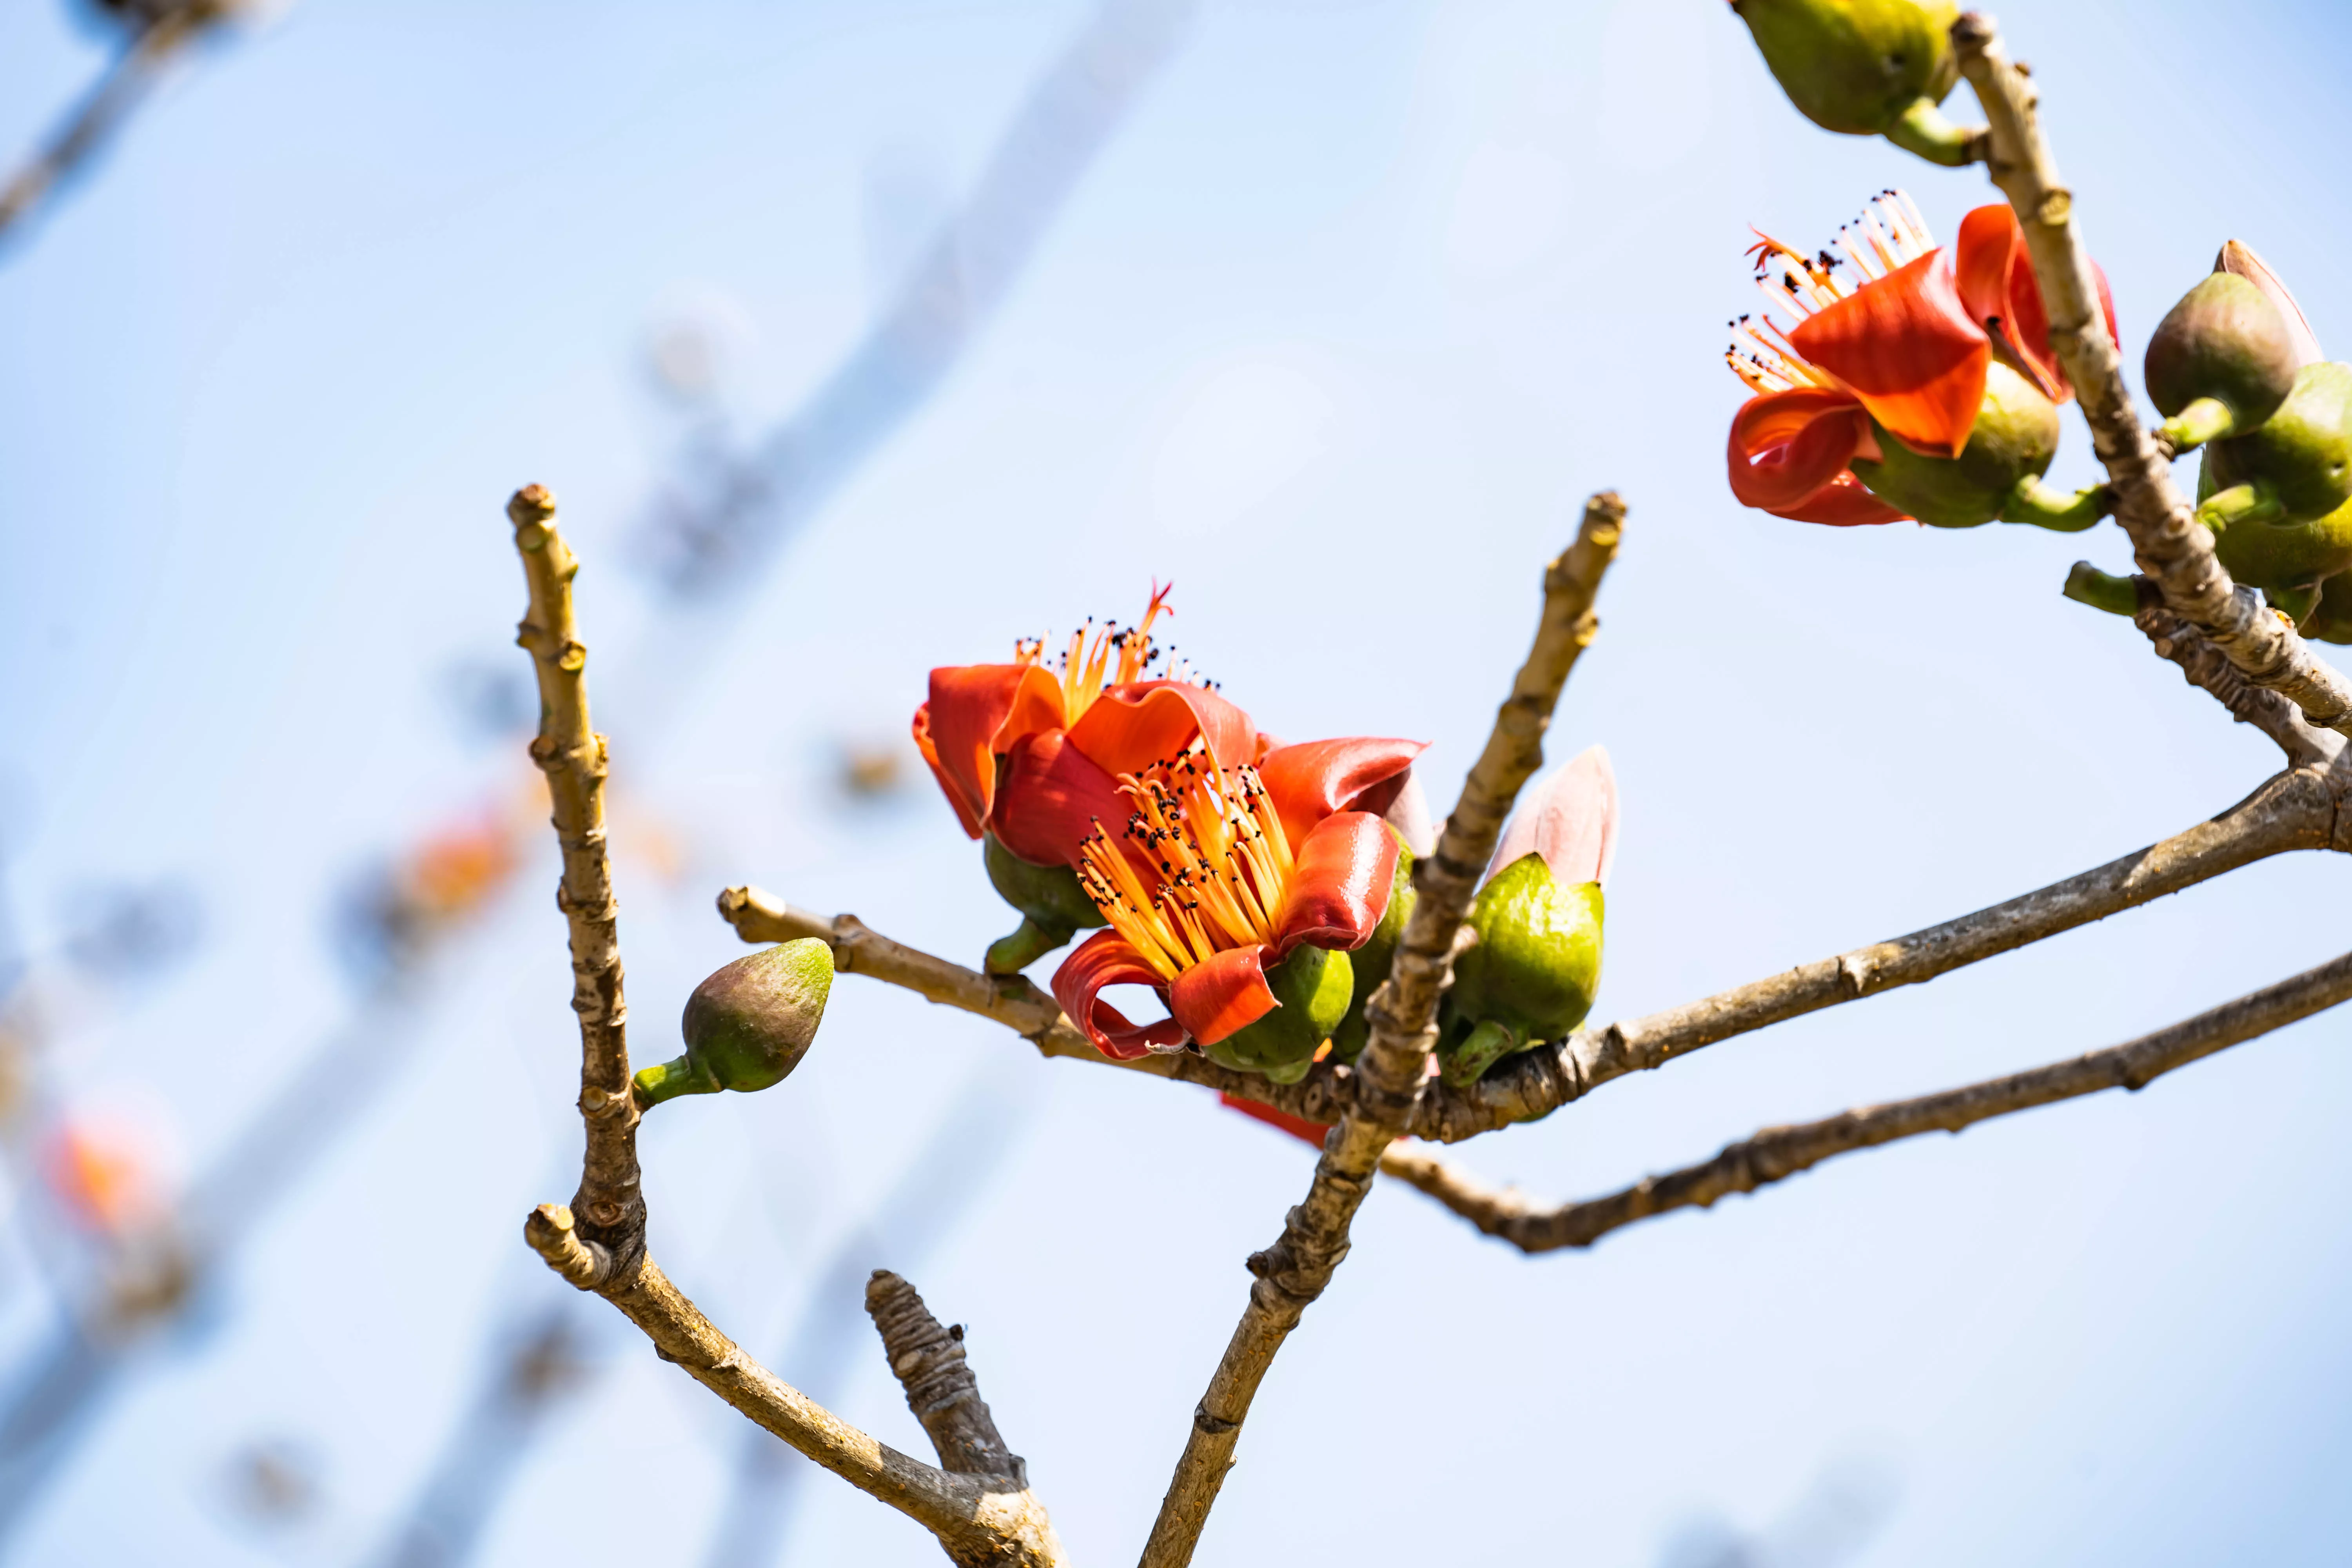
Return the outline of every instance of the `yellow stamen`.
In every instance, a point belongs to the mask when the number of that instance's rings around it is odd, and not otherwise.
[[[1108,921],[1164,980],[1171,982],[1220,951],[1276,941],[1276,922],[1295,870],[1292,848],[1255,768],[1224,769],[1198,740],[1181,755],[1118,782],[1135,806],[1120,836],[1132,851],[1113,843],[1099,821],[1081,849],[1080,883]]]
[[[1140,626],[1125,629],[1111,622],[1096,628],[1090,618],[1086,627],[1073,633],[1060,662],[1066,723],[1074,725],[1108,687],[1140,680],[1159,654],[1149,632],[1162,612],[1173,615],[1165,603],[1173,584],[1156,585]],[[1015,643],[1015,663],[1022,666],[1042,663],[1044,639],[1028,637]],[[1187,671],[1171,667],[1169,679],[1185,679]]]

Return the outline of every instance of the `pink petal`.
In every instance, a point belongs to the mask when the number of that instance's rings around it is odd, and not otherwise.
[[[1541,854],[1557,881],[1568,885],[1607,880],[1613,863],[1619,823],[1619,803],[1613,770],[1604,746],[1592,745],[1528,793],[1504,834],[1486,873],[1489,877],[1530,852]]]
[[[2284,284],[2251,247],[2235,239],[2227,242],[2217,258],[2214,271],[2236,274],[2253,283],[2278,310],[2284,320],[2294,347],[2296,369],[2325,362],[2325,356],[2305,315]]]

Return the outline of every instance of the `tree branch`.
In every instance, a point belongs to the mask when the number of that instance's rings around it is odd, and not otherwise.
[[[2214,645],[2186,620],[2163,607],[2158,591],[2149,578],[2135,577],[2142,603],[2133,619],[2158,655],[2179,665],[2188,683],[2210,693],[2228,710],[2236,721],[2252,725],[2281,746],[2292,768],[2326,766],[2345,750],[2344,739],[2331,731],[2314,729],[2295,704],[2281,693],[2252,684]]]
[[[535,484],[517,493],[508,506],[529,588],[530,608],[517,640],[533,655],[542,705],[541,724],[530,752],[547,775],[564,865],[557,900],[569,922],[583,1054],[580,1106],[587,1135],[577,1206],[590,1223],[578,1224],[572,1207],[542,1204],[525,1222],[525,1239],[559,1275],[612,1302],[652,1340],[658,1353],[800,1453],[929,1528],[957,1563],[1057,1568],[1066,1562],[1044,1509],[1018,1473],[950,1473],[902,1455],[841,1420],[747,1356],[675,1288],[647,1254],[635,1139],[639,1115],[630,1087],[616,916],[601,802],[608,747],[590,724],[582,646],[571,593],[578,563],[555,528],[553,497]]]
[[[1512,1123],[1537,1120],[1624,1074],[1651,1068],[1714,1043],[1811,1012],[1941,974],[2129,909],[2271,856],[2296,849],[2352,848],[2352,814],[2337,812],[2343,775],[2299,770],[2279,774],[2231,811],[2179,835],[2081,875],[1951,921],[1808,964],[1679,1007],[1573,1035],[1555,1047],[1511,1058],[1463,1095],[1431,1098],[1412,1129],[1423,1138],[1452,1142]]]
[[[1423,1191],[1482,1230],[1531,1253],[1589,1246],[1612,1230],[1675,1209],[1710,1206],[1720,1197],[1786,1179],[1837,1155],[1938,1131],[1955,1133],[1980,1121],[2118,1087],[2135,1091],[2168,1072],[2352,999],[2352,953],[2142,1038],[2054,1064],[1916,1099],[1852,1110],[1822,1121],[1766,1129],[1696,1165],[1654,1177],[1606,1197],[1554,1206],[1533,1203],[1514,1189],[1499,1189],[1432,1154],[1399,1145],[1383,1157],[1382,1169]]]
[[[1597,632],[1592,601],[1619,545],[1625,507],[1615,494],[1604,492],[1588,501],[1578,539],[1545,573],[1543,615],[1532,647],[1433,854],[1413,868],[1417,900],[1389,975],[1368,1005],[1370,1034],[1355,1072],[1355,1096],[1324,1145],[1307,1199],[1291,1210],[1277,1242],[1248,1260],[1255,1279],[1246,1308],[1194,1416],[1187,1441],[1140,1561],[1144,1568],[1179,1568],[1189,1563],[1223,1479],[1254,1395],[1285,1339],[1327,1285],[1349,1249],[1351,1219],[1369,1190],[1381,1153],[1412,1119],[1435,1038],[1433,1022],[1471,898],[1518,791],[1542,763],[1541,741],[1569,672]]]
[[[2116,516],[2131,539],[2141,571],[2157,584],[2166,607],[2191,623],[2255,686],[2282,692],[2318,727],[2352,734],[2352,681],[2316,657],[2288,621],[2266,609],[2256,593],[2235,586],[2216,558],[2211,537],[2170,479],[2170,451],[2153,440],[2133,409],[2117,348],[2107,334],[2089,251],[2073,220],[2073,196],[2059,176],[2038,121],[2036,93],[2027,74],[2008,60],[1991,18],[1970,11],[1953,23],[1951,35],[1961,69],[1989,118],[1991,153],[1987,168],[2020,218],[2051,326],[2050,339],[2075,391],[2116,497]]]

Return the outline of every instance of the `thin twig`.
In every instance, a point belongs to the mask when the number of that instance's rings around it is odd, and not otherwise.
[[[1567,676],[1598,628],[1591,610],[1599,584],[1618,549],[1625,507],[1612,492],[1589,500],[1577,540],[1545,573],[1543,615],[1533,646],[1433,855],[1415,866],[1416,903],[1388,978],[1370,1001],[1370,1035],[1355,1073],[1355,1097],[1325,1142],[1307,1198],[1289,1213],[1280,1239],[1248,1260],[1255,1279],[1244,1312],[1193,1415],[1184,1447],[1141,1559],[1142,1568],[1180,1568],[1190,1561],[1225,1475],[1254,1395],[1282,1344],[1347,1255],[1350,1222],[1368,1192],[1381,1152],[1412,1119],[1434,1040],[1434,1018],[1472,895],[1519,789],[1542,763],[1542,738]]]
[[[144,24],[107,68],[92,89],[0,189],[0,238],[24,223],[43,199],[78,171],[106,142],[141,102],[185,47],[238,6],[222,0],[186,0]]]
[[[2008,60],[1991,18],[1970,11],[1953,23],[1951,34],[1960,67],[1987,115],[1991,136],[1988,171],[2020,218],[2050,324],[2050,339],[2077,395],[2116,498],[2116,516],[2131,539],[2141,571],[2156,582],[2167,608],[2193,624],[2254,685],[2284,693],[2319,727],[2352,734],[2352,682],[2315,655],[2288,621],[2267,609],[2254,592],[2235,586],[2215,555],[2213,541],[2170,479],[2170,452],[2153,440],[2133,408],[2117,348],[2107,333],[2090,253],[2074,219],[2074,198],[2058,174],[2037,118],[2037,94],[2029,75]]]
[[[2324,777],[2304,769],[2280,774],[2228,812],[2164,841],[2004,903],[1899,938],[1863,947],[1665,1011],[1578,1033],[1558,1046],[1514,1057],[1466,1091],[1427,1081],[1404,1131],[1420,1138],[1448,1143],[1544,1116],[1618,1076],[1654,1068],[1696,1049],[1819,1010],[1935,977],[2168,895],[2263,858],[2295,850],[2352,847],[2352,812],[2338,814],[2338,795],[2352,784],[2340,769]],[[1300,1083],[1277,1086],[1261,1075],[1233,1071],[1194,1055],[1155,1054],[1133,1062],[1115,1062],[1095,1051],[1047,997],[1024,980],[1000,981],[883,937],[851,915],[823,918],[747,886],[720,894],[720,910],[749,943],[816,935],[834,943],[837,969],[862,973],[1003,1024],[1037,1045],[1044,1055],[1117,1066],[1214,1089],[1276,1107],[1309,1122],[1334,1124],[1354,1099],[1355,1069],[1343,1064],[1318,1063]]]
[[[2352,999],[2352,953],[2134,1041],[2037,1068],[1912,1100],[1861,1108],[1820,1121],[1767,1129],[1696,1165],[1650,1178],[1606,1197],[1554,1206],[1533,1203],[1514,1189],[1498,1189],[1431,1153],[1400,1145],[1384,1156],[1382,1169],[1424,1192],[1481,1229],[1531,1253],[1589,1246],[1612,1230],[1675,1209],[1711,1206],[1718,1198],[1786,1179],[1833,1156],[1938,1131],[1956,1133],[1979,1121],[2118,1087],[2135,1091],[2169,1071]]]
[[[555,528],[553,498],[533,485],[516,494],[509,507],[530,590],[530,609],[517,640],[533,654],[542,704],[541,726],[530,754],[547,774],[564,866],[558,899],[569,923],[583,1048],[581,1110],[587,1134],[579,1203],[592,1223],[581,1226],[570,1207],[543,1204],[526,1219],[525,1239],[563,1279],[612,1302],[651,1339],[659,1353],[804,1456],[927,1527],[956,1563],[1058,1568],[1065,1561],[1043,1506],[1018,1476],[954,1474],[898,1453],[841,1420],[747,1356],[673,1286],[646,1252],[635,1140],[639,1113],[630,1093],[621,964],[601,802],[608,747],[591,724],[572,587],[578,564]]]
[[[1514,1057],[1460,1096],[1432,1098],[1413,1131],[1427,1139],[1450,1142],[1510,1124],[1538,1119],[1616,1078],[1651,1068],[1719,1041],[1832,1005],[1912,984],[2104,918],[2277,854],[2297,849],[2352,848],[2352,812],[2338,813],[2345,777],[2299,770],[2279,774],[2231,811],[2160,843],[2058,883],[1951,921],[1813,963],[1682,1006],[1575,1034],[1554,1047]]]

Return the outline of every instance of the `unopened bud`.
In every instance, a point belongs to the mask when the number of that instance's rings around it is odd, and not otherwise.
[[[672,1061],[641,1070],[634,1079],[637,1099],[646,1107],[680,1094],[763,1090],[787,1077],[803,1058],[819,1028],[834,975],[830,945],[819,938],[801,938],[730,963],[706,978],[688,999],[681,1023],[687,1052]]]
[[[1575,1028],[1591,1010],[1600,978],[1605,905],[1599,882],[1563,884],[1556,879],[1541,854],[1529,852],[1502,869],[1479,892],[1466,922],[1476,934],[1476,942],[1457,957],[1447,1007],[1454,1021],[1441,1056],[1447,1082],[1465,1088],[1500,1058],[1546,1040],[1557,1040]]]
[[[2281,312],[2255,284],[2233,273],[2216,272],[2196,285],[2173,307],[2152,334],[2143,363],[2148,396],[2168,421],[2164,428],[2178,450],[2257,428],[2275,413],[2293,389],[2297,371],[2294,344]]]
[[[1768,67],[1800,112],[1824,129],[1848,134],[1882,134],[1934,163],[1956,164],[1965,161],[1969,136],[1948,122],[1937,108],[1957,81],[1958,67],[1948,37],[1958,7],[1949,0],[1732,0],[1733,9],[1748,26]]]
[[[2321,362],[2296,372],[2290,395],[2258,428],[2206,446],[2206,469],[2213,494],[2252,486],[2264,510],[2289,523],[2313,522],[2327,517],[2352,497],[2352,365]]]

